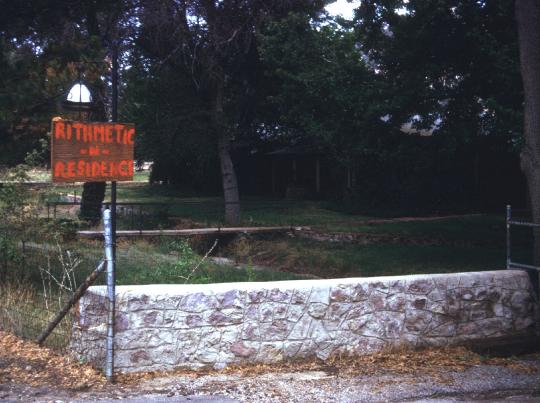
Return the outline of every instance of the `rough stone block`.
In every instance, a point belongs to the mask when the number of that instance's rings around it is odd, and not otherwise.
[[[216,309],[220,305],[214,295],[207,295],[200,292],[194,294],[190,294],[183,298],[178,308],[182,311],[199,313],[208,310]]]
[[[327,311],[328,307],[328,305],[323,303],[314,302],[309,305],[308,312],[310,316],[314,318],[319,319],[324,317]]]
[[[337,354],[364,354],[389,346],[410,346],[445,345],[471,340],[480,340],[529,332],[540,312],[526,273],[519,271],[490,272],[326,280],[307,280],[280,282],[196,285],[117,286],[116,347],[116,360],[119,371],[164,370],[178,367],[195,369],[205,367],[221,368],[233,363],[277,362],[283,359],[314,356],[324,359]],[[71,344],[76,353],[101,367],[105,362],[106,308],[105,287],[91,287],[79,304]]]
[[[420,294],[427,295],[435,288],[433,282],[433,281],[426,279],[421,279],[417,280],[414,280],[409,283],[407,289],[408,292],[414,294]]]

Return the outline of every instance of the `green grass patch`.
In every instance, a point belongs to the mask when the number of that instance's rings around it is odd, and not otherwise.
[[[324,242],[301,238],[269,237],[240,242],[232,245],[227,252],[230,256],[246,261],[253,261],[261,265],[270,265],[285,271],[309,274],[325,278],[356,276],[379,276],[430,273],[441,273],[475,271],[504,269],[506,264],[505,226],[502,218],[493,216],[479,216],[475,217],[454,218],[429,222],[407,222],[367,226],[358,231],[370,234],[385,235],[380,241],[361,237],[352,243]],[[512,259],[517,262],[532,264],[532,233],[529,228],[512,227]]]
[[[504,252],[497,248],[460,247],[387,244],[361,245],[335,245],[331,247],[316,245],[312,242],[300,242],[296,247],[302,263],[308,267],[319,267],[324,277],[350,275],[363,277],[429,273],[441,273],[500,269],[504,268]]]
[[[136,241],[132,242],[120,242],[117,247],[116,284],[121,285],[152,284],[203,284],[229,282],[270,281],[298,279],[302,277],[293,273],[281,272],[270,269],[264,270],[247,265],[241,268],[230,265],[215,264],[211,259],[205,259],[194,251],[186,240],[172,241],[168,238],[157,242]],[[52,278],[45,279],[52,284],[53,288],[58,289],[56,279],[60,280],[65,278],[65,273],[72,268],[76,284],[81,283],[87,275],[95,269],[104,256],[103,243],[98,241],[70,243],[62,246],[47,244],[33,244],[31,248],[27,248],[23,263],[17,274],[17,280],[38,288],[43,285],[43,269],[50,271]],[[106,275],[102,275],[95,284],[104,284]]]
[[[251,253],[244,254],[243,258],[251,259],[262,265],[271,264],[283,270],[313,275],[324,278],[358,276],[363,277],[431,273],[442,273],[505,269],[505,249],[500,247],[480,246],[413,245],[387,244],[372,244],[368,245],[348,244],[333,244],[301,239],[260,241]],[[515,253],[525,260],[527,253],[521,247]],[[256,257],[262,255],[261,260]]]
[[[468,239],[478,241],[500,240],[505,238],[505,223],[503,215],[475,215],[471,216],[454,217],[445,219],[437,219],[429,221],[421,221],[393,222],[369,225],[358,224],[350,228],[356,232],[379,233],[390,233],[403,236],[427,238],[439,238],[451,240],[466,240]]]

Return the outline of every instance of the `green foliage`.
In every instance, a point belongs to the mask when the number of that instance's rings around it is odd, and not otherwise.
[[[43,167],[49,165],[50,145],[50,133],[47,133],[45,138],[39,139],[38,144],[39,142],[38,148],[33,149],[25,156],[24,161],[27,166],[32,167],[38,168]]]
[[[157,245],[140,242],[129,245],[124,245],[117,250],[117,283],[121,285],[144,284],[202,284],[228,282],[287,280],[299,278],[295,274],[278,272],[273,270],[258,270],[238,268],[225,265],[217,265],[197,254],[186,240],[170,242],[166,241]],[[90,257],[98,254],[97,250],[92,249],[82,253],[88,259],[96,259]]]
[[[513,1],[509,0],[491,2],[460,0],[449,2],[434,0],[418,1],[386,0],[381,2],[367,1],[362,2],[356,13],[355,30],[361,50],[377,70],[379,76],[390,84],[387,91],[389,123],[397,128],[417,114],[421,119],[415,123],[415,127],[428,129],[439,119],[439,131],[447,136],[452,136],[465,141],[479,135],[493,134],[498,135],[519,136],[522,131],[522,94]]]
[[[48,165],[47,145],[43,143],[47,138],[51,118],[61,113],[60,104],[64,95],[78,75],[75,62],[85,62],[83,77],[92,88],[98,104],[103,102],[106,85],[101,77],[108,76],[108,67],[104,62],[106,51],[104,41],[111,32],[112,15],[118,12],[120,7],[125,6],[127,2],[115,0],[103,0],[82,4],[72,3],[59,4],[53,0],[36,1],[31,0],[23,2],[2,2],[2,13],[0,22],[0,164],[15,165],[22,162],[28,154],[26,163]],[[98,105],[94,118],[104,120],[104,107]],[[105,17],[104,12],[112,14]]]
[[[92,86],[100,107],[91,118],[101,120],[106,117],[108,65],[104,62],[113,33],[125,39],[121,44],[120,119],[137,123],[136,158],[155,162],[150,180],[175,184],[193,192],[215,194],[222,190],[217,148],[218,139],[231,139],[233,160],[256,149],[259,153],[278,146],[301,146],[325,156],[324,173],[333,187],[327,191],[327,197],[352,199],[359,209],[385,204],[390,208],[469,208],[482,193],[496,193],[481,188],[473,164],[490,166],[480,154],[495,154],[484,139],[501,135],[506,155],[521,148],[522,116],[522,93],[512,1],[484,2],[457,0],[451,2],[390,0],[361,2],[352,23],[320,17],[325,1],[222,3],[215,11],[219,17],[209,22],[207,13],[213,2],[193,1],[187,9],[182,2],[152,0],[136,6],[130,1],[103,0],[59,7],[53,0],[5,3],[0,34],[0,164],[12,165],[25,160],[30,165],[47,165],[47,133],[51,116],[58,114],[60,99],[77,75],[75,60],[85,64],[84,77]],[[415,115],[414,129],[436,129],[431,139],[411,139],[400,130]],[[349,169],[357,176],[352,190],[344,179]]]
[[[27,227],[30,223],[35,222],[37,215],[35,202],[32,198],[30,193],[23,183],[28,180],[27,167],[19,165],[12,169],[8,170],[4,176],[4,181],[0,189],[0,227],[6,231],[11,231],[19,235],[25,232],[29,233],[33,230]]]
[[[35,227],[36,211],[28,192],[22,183],[27,179],[26,170],[22,165],[7,171],[4,177],[4,181],[0,190],[0,281],[7,281],[10,268],[15,267],[21,261],[22,257],[19,243],[34,234]]]
[[[255,281],[256,276],[255,275],[255,271],[253,267],[252,262],[249,262],[245,269],[245,270],[247,277],[246,281],[248,282],[252,282]]]
[[[182,185],[186,188],[198,191],[214,191],[219,188],[220,181],[216,147],[212,137],[208,135],[209,131],[209,116],[204,103],[205,99],[195,89],[191,78],[181,65],[175,68],[163,67],[152,68],[149,72],[147,67],[135,64],[127,75],[129,84],[124,97],[123,114],[126,120],[134,122],[137,128],[136,149],[136,159],[140,161],[154,161],[150,180],[170,182]]]
[[[262,114],[266,131],[275,126],[277,138],[288,132],[292,141],[313,145],[328,154],[335,163],[350,167],[354,165],[354,158],[368,146],[371,136],[378,135],[382,124],[380,117],[386,113],[385,102],[379,95],[384,84],[367,66],[357,48],[354,35],[330,20],[323,25],[314,25],[307,15],[295,14],[281,21],[268,24],[259,37],[261,44],[261,56],[267,81],[265,110]]]
[[[460,1],[450,4],[434,1],[405,3],[398,1],[369,2],[361,2],[354,25],[329,22],[321,25],[300,14],[268,25],[259,36],[261,56],[265,73],[265,112],[261,114],[262,134],[284,144],[298,144],[311,151],[318,151],[326,157],[325,175],[330,176],[335,187],[327,192],[337,198],[347,198],[356,205],[356,210],[393,209],[407,214],[412,212],[490,208],[507,202],[498,189],[504,189],[513,194],[521,193],[517,158],[511,151],[518,148],[522,122],[521,109],[522,100],[515,31],[512,18],[512,2],[484,3]],[[351,186],[345,182],[345,169],[350,169],[356,176]],[[412,130],[406,134],[401,128],[415,116]],[[421,136],[417,130],[428,130],[437,127],[432,136]],[[498,171],[499,182],[489,180],[493,171]]]
[[[33,52],[30,46],[26,45],[17,46],[0,35],[0,163],[12,165],[22,162],[26,153],[38,145],[39,138],[44,135],[48,126],[41,121],[43,117],[42,113],[48,108],[43,105],[43,88],[40,82],[44,77],[37,63],[37,57]]]

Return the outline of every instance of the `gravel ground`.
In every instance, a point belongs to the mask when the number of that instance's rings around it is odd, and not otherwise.
[[[448,401],[464,399],[488,399],[497,397],[504,398],[515,396],[532,399],[540,402],[540,372],[519,373],[512,369],[498,366],[480,366],[459,372],[442,371],[434,375],[388,374],[352,376],[342,376],[319,371],[309,371],[289,373],[269,373],[251,377],[228,375],[207,375],[194,380],[180,377],[154,379],[140,385],[143,389],[148,386],[152,388],[157,386],[175,395],[197,394],[218,395],[242,402],[345,402],[368,401],[416,401],[422,399],[444,399]],[[540,363],[536,363],[539,370]]]
[[[0,331],[0,402],[82,402],[93,401],[112,402],[120,399],[130,403],[185,402],[343,402],[418,401],[422,402],[499,401],[540,402],[540,352],[519,356],[504,357],[476,353],[464,347],[434,348],[415,351],[407,350],[379,352],[364,356],[336,358],[326,362],[315,360],[264,365],[230,367],[220,371],[194,371],[180,370],[170,373],[142,373],[118,375],[116,384],[108,384],[102,373],[86,364],[80,363],[68,354],[60,354]],[[535,351],[540,344],[536,340],[526,351]],[[518,353],[505,348],[506,355]]]
[[[97,392],[65,390],[48,387],[32,387],[13,384],[0,386],[0,402],[20,401],[55,402],[115,401],[119,399],[133,403],[160,402],[340,402],[419,401],[423,402],[498,401],[540,402],[540,359],[515,361],[528,365],[529,371],[495,365],[479,365],[461,371],[441,370],[425,375],[387,372],[374,375],[346,375],[317,370],[293,372],[268,372],[255,375],[234,374],[176,375],[141,380],[139,384],[111,386]]]

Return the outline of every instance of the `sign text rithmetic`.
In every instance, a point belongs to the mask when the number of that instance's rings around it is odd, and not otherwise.
[[[133,167],[135,128],[133,124],[117,123],[82,122],[62,120],[53,120],[51,136],[52,141],[51,158],[53,178],[53,182],[78,182],[107,181],[129,181],[133,179]]]

